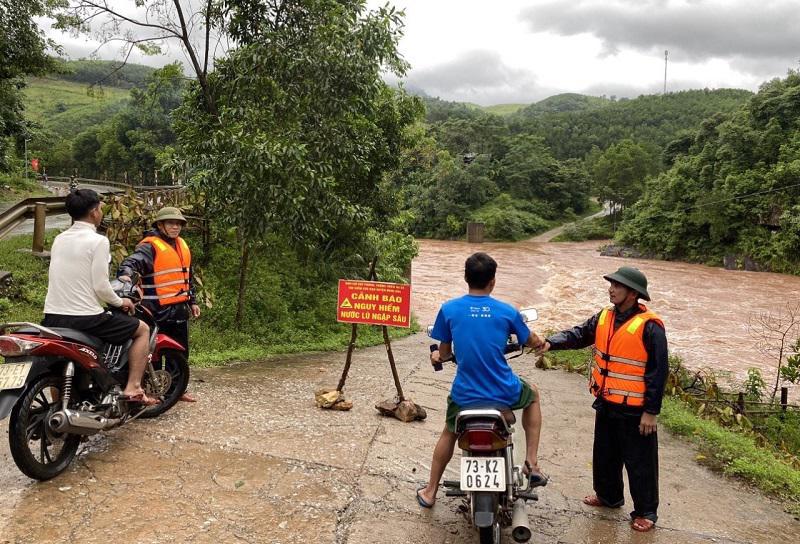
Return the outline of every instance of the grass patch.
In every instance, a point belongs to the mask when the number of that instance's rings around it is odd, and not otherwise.
[[[41,186],[33,177],[33,174],[29,173],[29,177],[27,181],[23,175],[15,174],[0,174],[0,202],[11,203],[27,198],[37,196],[51,196],[52,194]]]
[[[800,471],[770,444],[763,444],[763,438],[743,427],[725,427],[716,421],[700,416],[678,397],[664,396],[659,422],[674,434],[684,437],[699,447],[701,454],[696,459],[713,469],[744,480],[766,493],[786,501],[788,512],[800,517]],[[592,356],[590,349],[549,352],[536,367],[547,369],[558,368],[587,375]],[[791,426],[798,421],[794,414],[787,414],[784,425]],[[777,434],[786,436],[783,432]]]
[[[697,458],[703,463],[726,474],[739,477],[755,485],[763,491],[791,502],[790,509],[794,514],[800,514],[800,471],[782,461],[770,450],[758,445],[755,438],[748,433],[726,429],[714,421],[698,417],[686,404],[676,398],[666,397],[663,403],[660,420],[664,426],[676,435],[683,436],[699,446],[703,455]]]

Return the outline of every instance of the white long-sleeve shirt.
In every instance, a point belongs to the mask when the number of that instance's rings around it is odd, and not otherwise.
[[[104,312],[102,302],[119,308],[122,304],[122,300],[113,290],[109,282],[110,246],[107,238],[97,233],[94,225],[77,220],[70,228],[56,236],[52,246],[49,273],[48,289],[43,313],[80,316],[97,315]]]

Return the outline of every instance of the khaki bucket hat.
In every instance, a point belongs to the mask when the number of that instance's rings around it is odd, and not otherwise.
[[[179,209],[175,207],[162,207],[157,213],[153,221],[152,226],[156,228],[156,224],[160,221],[173,220],[183,221],[184,225],[188,222]]]

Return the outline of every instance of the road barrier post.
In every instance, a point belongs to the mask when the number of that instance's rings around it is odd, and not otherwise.
[[[467,222],[467,243],[482,243],[484,240],[484,223],[478,222]]]
[[[43,202],[36,202],[34,209],[34,229],[32,251],[35,254],[44,254],[44,240],[46,217],[46,212],[47,204]]]

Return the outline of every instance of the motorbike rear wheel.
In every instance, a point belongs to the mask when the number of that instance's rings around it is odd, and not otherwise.
[[[163,370],[169,373],[171,382],[167,390],[163,395],[162,402],[159,404],[148,408],[141,414],[140,418],[151,418],[156,417],[167,411],[176,404],[187,388],[189,380],[189,370],[188,361],[185,353],[173,350],[164,350],[159,359],[152,362],[154,368],[157,372]],[[145,381],[149,379],[146,373]],[[145,383],[145,389],[148,389]]]
[[[480,544],[501,544],[501,534],[500,525],[498,521],[491,527],[479,528],[479,540]]]
[[[63,472],[73,460],[79,447],[80,437],[76,435],[56,432],[51,429],[48,423],[51,415],[61,409],[64,378],[57,375],[45,375],[31,383],[12,411],[9,424],[9,443],[12,456],[19,469],[26,475],[37,480],[49,480]]]

